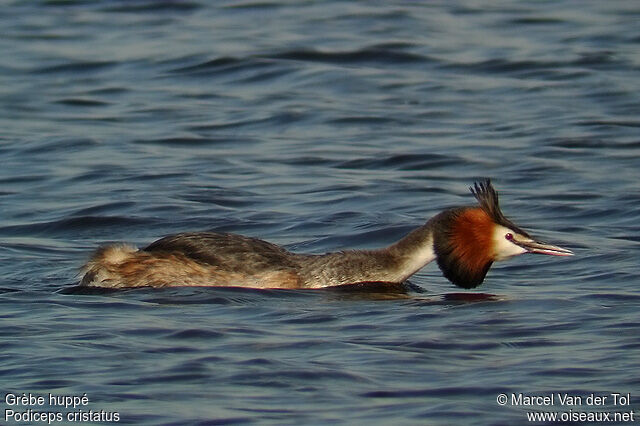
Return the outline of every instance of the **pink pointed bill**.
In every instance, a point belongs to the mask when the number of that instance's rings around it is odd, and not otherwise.
[[[560,256],[572,256],[574,253],[570,250],[561,247],[539,242],[533,241],[529,241],[525,242],[520,242],[519,245],[520,245],[531,253],[543,254],[547,255]]]

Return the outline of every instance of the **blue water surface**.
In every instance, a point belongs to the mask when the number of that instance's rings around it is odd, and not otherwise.
[[[3,424],[47,424],[8,418],[6,410],[119,413],[119,424],[156,425],[265,424],[527,425],[527,411],[630,412],[640,409],[640,185],[640,7],[636,1],[459,2],[117,1],[3,1],[0,76],[0,367]],[[303,291],[226,288],[173,288],[77,293],[78,269],[98,245],[120,240],[141,246],[174,232],[205,230],[233,232],[262,238],[296,251],[317,253],[348,248],[372,248],[388,245],[447,206],[473,203],[468,186],[482,177],[493,177],[506,215],[538,237],[574,249],[575,257],[524,256],[493,266],[482,287],[470,291],[454,288],[433,264],[412,277],[407,288]],[[538,406],[498,405],[499,394],[609,396],[604,406]],[[80,407],[10,405],[6,394],[87,396],[89,403]],[[612,393],[630,394],[629,405],[612,404]],[[106,420],[72,422],[65,420],[54,424],[115,424]]]

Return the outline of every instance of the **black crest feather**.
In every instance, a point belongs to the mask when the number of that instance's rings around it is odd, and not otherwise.
[[[470,190],[479,203],[481,207],[496,223],[500,223],[506,220],[500,208],[498,195],[492,184],[490,179],[486,179],[484,182],[475,182],[473,187],[470,187]]]
[[[491,217],[494,222],[513,230],[524,236],[530,237],[528,233],[515,225],[515,224],[506,218],[502,212],[499,203],[499,198],[497,192],[493,186],[490,179],[479,182],[475,182],[473,186],[469,189],[479,203],[481,208]]]

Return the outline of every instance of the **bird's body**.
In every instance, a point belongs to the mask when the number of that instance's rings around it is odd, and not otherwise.
[[[425,241],[424,247],[415,251],[404,250],[394,246],[377,250],[353,250],[316,255],[292,253],[278,246],[259,239],[229,233],[202,232],[177,234],[163,238],[140,250],[126,245],[113,245],[99,249],[85,267],[84,285],[96,285],[104,287],[225,286],[239,286],[257,288],[309,289],[367,282],[402,282],[435,257],[429,240]]]
[[[476,287],[482,282],[493,261],[501,260],[527,252],[561,255],[570,255],[570,251],[557,247],[535,242],[524,232],[502,216],[495,191],[488,181],[472,189],[481,206],[463,207],[445,210],[392,245],[376,250],[349,250],[318,255],[293,253],[263,240],[233,234],[209,232],[177,234],[163,238],[140,250],[126,245],[113,245],[99,248],[85,266],[82,285],[114,288],[184,286],[235,286],[257,288],[310,289],[371,282],[401,283],[436,258],[445,276],[457,285],[466,288]]]

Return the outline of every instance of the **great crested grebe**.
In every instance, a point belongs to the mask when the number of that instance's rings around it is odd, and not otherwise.
[[[99,248],[83,268],[84,276],[80,285],[112,288],[184,286],[234,286],[258,288],[313,289],[359,283],[402,283],[432,260],[436,260],[445,277],[456,285],[467,289],[476,287],[482,283],[492,263],[526,253],[566,256],[573,254],[570,250],[536,241],[526,232],[508,220],[501,211],[497,194],[490,181],[486,180],[470,188],[480,205],[446,209],[392,245],[376,250],[350,250],[317,255],[292,253],[274,244],[258,239],[233,234],[212,232],[182,233],[165,237],[140,250],[126,245],[112,245]]]

